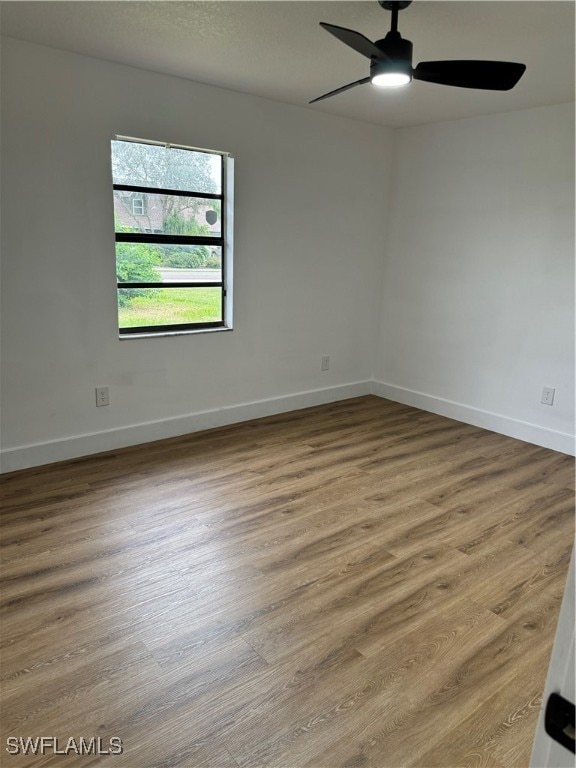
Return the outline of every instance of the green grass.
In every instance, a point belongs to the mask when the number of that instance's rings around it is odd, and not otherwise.
[[[138,296],[131,300],[124,306],[118,308],[120,328],[142,326],[178,324],[200,322],[217,322],[222,319],[221,308],[221,289],[217,287],[207,287],[205,288],[158,289],[150,289],[150,294],[145,296]]]

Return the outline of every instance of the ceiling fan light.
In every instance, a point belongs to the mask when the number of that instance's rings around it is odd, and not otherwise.
[[[379,87],[400,87],[409,84],[413,78],[405,72],[391,72],[383,72],[373,75],[371,79],[372,84]]]

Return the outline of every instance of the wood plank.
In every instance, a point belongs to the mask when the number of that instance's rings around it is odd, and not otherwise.
[[[574,461],[569,457],[410,407],[368,396],[1,476],[3,579],[0,592],[0,677],[3,687],[2,747],[7,736],[122,737],[124,755],[65,757],[66,765],[141,768],[298,768],[435,768],[526,768],[574,534]],[[13,766],[61,766],[62,756],[11,755]]]

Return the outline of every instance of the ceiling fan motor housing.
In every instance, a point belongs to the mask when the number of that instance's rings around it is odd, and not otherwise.
[[[371,60],[370,71],[371,77],[388,72],[404,72],[412,77],[412,62],[413,46],[411,41],[402,38],[399,32],[390,30],[384,39],[376,41],[375,45],[382,50],[387,58]]]

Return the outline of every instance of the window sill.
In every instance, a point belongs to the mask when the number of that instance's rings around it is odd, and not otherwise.
[[[234,329],[231,327],[219,327],[215,328],[188,329],[179,331],[167,331],[149,332],[138,334],[119,334],[119,340],[146,339],[165,337],[184,336],[211,333],[229,332]]]

